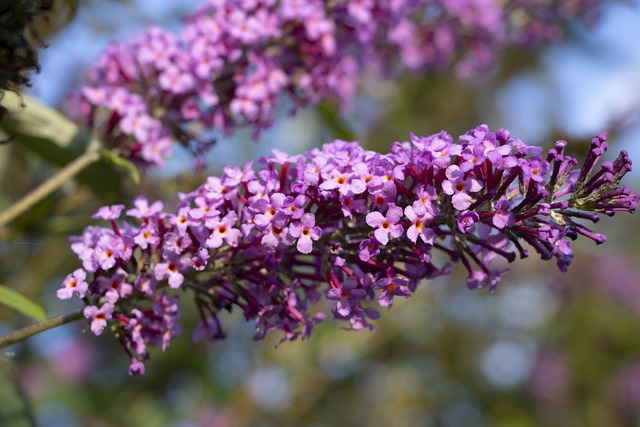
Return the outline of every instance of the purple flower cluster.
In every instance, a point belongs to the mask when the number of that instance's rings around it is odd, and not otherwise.
[[[467,268],[469,288],[495,288],[506,270],[496,257],[512,262],[517,256],[527,257],[524,241],[545,259],[555,258],[562,271],[572,262],[571,240],[582,234],[601,244],[606,238],[575,220],[598,221],[598,211],[612,216],[616,211],[635,212],[639,195],[617,185],[632,165],[625,151],[614,161],[595,166],[607,147],[604,133],[594,138],[582,169],[576,169],[577,160],[563,153],[567,143],[560,141],[544,155],[540,147],[528,146],[504,130],[492,132],[484,124],[461,136],[457,142],[446,132],[392,144],[389,155],[365,150],[356,142],[337,141],[291,158],[282,153],[260,160],[261,166],[256,172],[251,161],[242,168],[227,166],[221,177],[213,176],[193,192],[182,196],[174,212],[165,212],[160,201],[152,204],[140,196],[122,220],[123,205],[104,207],[93,217],[108,221],[111,228],[88,227],[82,236],[72,239],[72,248],[84,265],[67,277],[57,295],[64,299],[76,294],[84,300],[92,331],[98,335],[110,324],[132,359],[132,372],[141,372],[148,346],[162,345],[163,349],[180,330],[178,322],[178,292],[192,291],[201,320],[194,338],[224,338],[220,312],[240,309],[247,320],[255,319],[258,340],[274,329],[284,332],[282,341],[308,337],[324,313],[309,309],[325,295],[334,317],[347,322],[352,329],[374,328],[370,320],[379,318],[377,307],[390,307],[396,297],[409,298],[421,281],[450,273],[450,263],[437,266],[431,256],[434,249]]]
[[[122,156],[142,164],[162,165],[168,155],[172,141],[177,141],[199,155],[215,142],[215,132],[231,133],[239,126],[251,126],[256,134],[271,125],[283,94],[288,94],[294,108],[328,99],[343,105],[349,102],[364,70],[385,73],[392,71],[395,58],[406,68],[422,72],[452,70],[459,75],[469,75],[492,64],[498,49],[511,39],[528,42],[545,37],[545,31],[524,30],[538,23],[538,16],[547,26],[558,25],[558,17],[536,11],[549,9],[549,2],[526,0],[508,2],[503,8],[494,0],[245,0],[240,1],[212,0],[186,19],[180,38],[156,27],[132,43],[113,43],[100,56],[85,85],[72,97],[73,115],[92,129],[98,131],[109,146]],[[583,12],[574,9],[559,17],[566,19]]]

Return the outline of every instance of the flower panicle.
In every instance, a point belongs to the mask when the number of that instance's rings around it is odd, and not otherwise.
[[[111,324],[132,361],[131,373],[142,373],[149,346],[166,347],[179,332],[179,297],[189,293],[194,297],[200,320],[194,339],[224,338],[222,311],[240,310],[247,320],[255,320],[257,340],[274,330],[283,332],[283,341],[309,337],[317,323],[327,315],[315,305],[323,298],[334,318],[347,323],[349,329],[374,329],[373,321],[380,317],[380,308],[390,307],[396,298],[410,298],[421,281],[450,273],[451,263],[460,262],[467,271],[467,287],[495,289],[510,262],[527,256],[526,243],[544,259],[556,259],[559,268],[566,271],[573,258],[571,241],[582,235],[602,244],[605,238],[582,223],[598,221],[598,213],[635,212],[639,195],[616,185],[631,166],[626,155],[597,169],[598,152],[587,155],[587,172],[576,168],[577,160],[562,154],[566,142],[560,142],[544,156],[541,148],[528,146],[504,130],[494,132],[482,124],[456,140],[445,132],[392,145],[388,155],[366,150],[356,142],[337,141],[292,157],[280,152],[260,160],[257,170],[251,162],[241,168],[228,165],[221,176],[213,176],[191,193],[184,194],[173,212],[138,196],[130,210],[121,205],[102,207],[94,217],[108,222],[108,227],[89,226],[82,235],[71,239],[71,247],[84,265],[67,277],[57,295],[63,299],[78,295],[86,304],[85,314],[95,335]],[[451,261],[442,265],[435,264],[432,251],[438,251]],[[601,134],[599,145],[591,150],[601,150],[605,142]]]
[[[505,4],[492,0],[445,1],[441,0],[337,0],[271,0],[249,1],[211,0],[186,18],[179,35],[154,27],[132,42],[113,43],[100,55],[84,86],[69,96],[69,113],[98,134],[114,152],[143,166],[163,165],[170,152],[172,141],[178,141],[198,158],[216,143],[216,135],[233,133],[239,126],[252,128],[255,137],[274,123],[278,107],[284,94],[295,111],[306,105],[328,101],[348,107],[363,74],[386,75],[404,70],[423,72],[453,72],[462,78],[492,66],[499,50],[509,44],[530,44],[536,41],[558,39],[562,34],[562,21],[599,10],[600,0],[577,0],[575,9],[562,8],[562,2],[543,2],[528,0],[509,0]]]

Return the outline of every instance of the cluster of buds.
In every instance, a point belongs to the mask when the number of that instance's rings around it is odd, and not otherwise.
[[[522,42],[546,38],[546,26],[558,25],[558,21],[541,12],[560,2],[512,1],[501,7],[495,0],[245,0],[241,1],[212,0],[186,18],[180,37],[155,27],[132,43],[113,43],[99,57],[84,86],[72,96],[73,116],[101,135],[111,148],[122,156],[143,165],[162,165],[168,156],[172,141],[178,141],[198,156],[211,147],[218,132],[229,134],[239,127],[249,126],[258,134],[273,123],[282,95],[288,95],[293,109],[328,100],[344,105],[351,101],[363,71],[386,74],[402,68],[421,72],[453,70],[457,75],[469,75],[492,64],[499,48],[513,41]],[[561,21],[583,12],[577,9],[573,14],[565,13]],[[596,5],[589,5],[588,11],[597,9]],[[546,23],[538,26],[538,17]]]
[[[337,141],[294,157],[278,152],[261,160],[257,171],[251,162],[240,168],[228,166],[220,177],[213,176],[193,192],[180,195],[180,201],[173,212],[164,212],[162,202],[150,203],[140,196],[129,211],[120,205],[101,208],[93,218],[109,221],[110,228],[91,226],[81,236],[72,238],[72,248],[84,265],[67,277],[58,293],[59,298],[81,297],[93,332],[99,335],[109,324],[131,358],[131,373],[142,373],[149,346],[166,346],[180,332],[178,297],[191,292],[201,319],[193,338],[223,338],[222,311],[241,310],[247,320],[256,320],[256,340],[273,330],[284,332],[283,341],[309,337],[316,323],[325,317],[324,310],[311,307],[324,298],[333,317],[347,323],[351,329],[373,328],[372,321],[379,317],[378,307],[390,307],[396,297],[410,298],[419,283],[450,272],[450,262],[438,265],[432,251],[438,251],[453,262],[461,262],[468,274],[468,288],[496,288],[508,262],[526,257],[525,242],[545,259],[555,258],[560,269],[565,270],[573,258],[570,241],[582,234],[600,244],[606,239],[579,221],[598,221],[598,213],[635,212],[639,195],[618,184],[632,164],[624,150],[616,160],[596,166],[607,147],[604,133],[594,138],[582,169],[576,168],[578,161],[564,153],[566,142],[560,140],[545,155],[540,147],[528,146],[504,130],[492,132],[483,124],[455,140],[445,132],[425,137],[411,136],[411,142],[393,143],[388,155],[366,150],[356,142]]]

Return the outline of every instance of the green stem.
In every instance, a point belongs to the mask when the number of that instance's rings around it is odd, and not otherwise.
[[[29,209],[37,203],[56,190],[66,182],[73,177],[100,158],[100,144],[98,140],[94,138],[91,141],[85,152],[77,158],[68,164],[55,175],[43,183],[38,187],[0,213],[0,227],[4,226]]]
[[[44,321],[33,324],[20,329],[0,337],[0,348],[2,348],[14,344],[41,332],[78,320],[84,317],[83,313],[80,309],[79,311],[72,313],[58,316],[50,318]]]

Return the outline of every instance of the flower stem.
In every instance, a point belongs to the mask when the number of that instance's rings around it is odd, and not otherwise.
[[[44,321],[33,324],[20,329],[0,337],[0,348],[2,348],[14,344],[41,332],[78,320],[84,317],[82,311],[78,309],[78,311],[71,313],[50,318]]]
[[[100,158],[100,151],[99,153],[100,144],[98,140],[93,138],[84,153],[68,164],[55,175],[43,183],[38,187],[0,213],[0,227],[4,226],[29,209],[61,186],[70,179]]]

